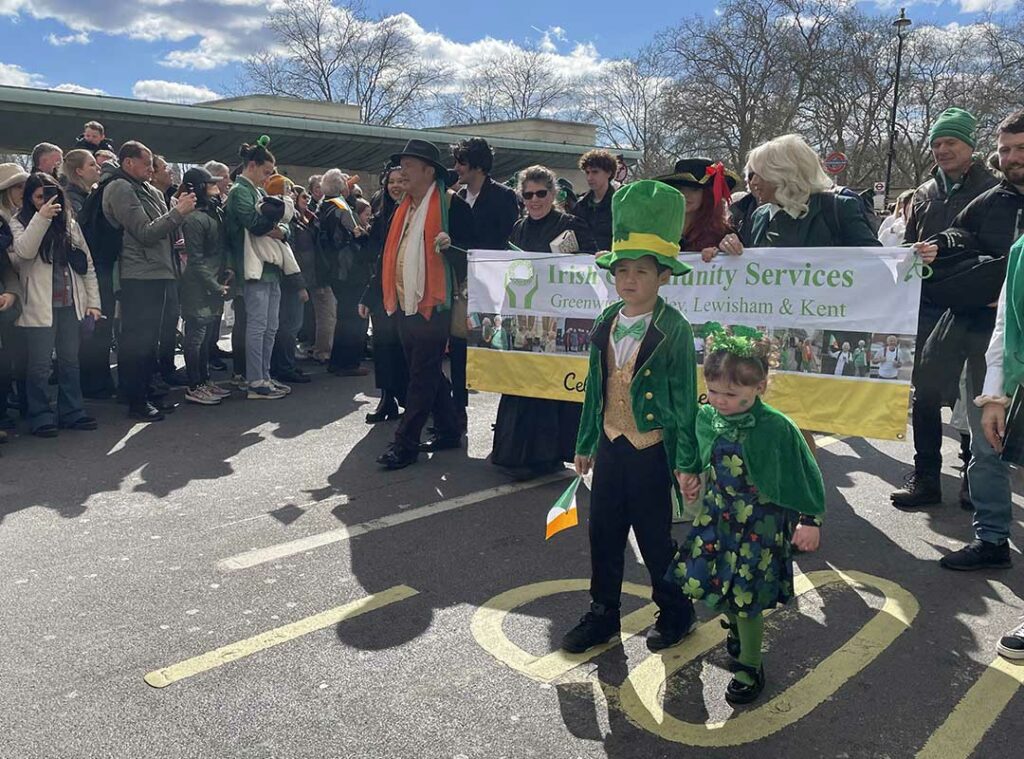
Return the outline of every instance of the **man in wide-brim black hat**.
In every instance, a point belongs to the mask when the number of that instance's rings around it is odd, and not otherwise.
[[[464,429],[452,397],[452,386],[442,370],[443,358],[451,333],[451,318],[455,283],[466,280],[466,251],[473,246],[473,218],[470,206],[447,187],[448,169],[442,164],[439,148],[426,140],[411,139],[404,150],[391,156],[391,162],[401,166],[407,182],[407,194],[394,213],[380,259],[378,280],[364,297],[363,308],[378,305],[367,302],[366,297],[380,298],[383,309],[395,317],[399,335],[407,359],[409,374],[406,408],[391,447],[376,461],[387,470],[401,469],[417,461],[420,452],[433,452],[460,447]],[[432,414],[435,435],[422,445],[419,435]]]

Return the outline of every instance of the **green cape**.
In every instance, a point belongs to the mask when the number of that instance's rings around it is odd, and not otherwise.
[[[732,426],[729,421],[738,417],[751,417],[739,432],[739,439],[743,448],[743,458],[755,488],[774,504],[803,514],[815,516],[823,513],[825,506],[824,486],[820,470],[800,431],[790,419],[758,398],[749,413],[735,417],[724,417],[709,404],[702,405],[697,416],[697,436],[701,462],[705,468],[710,464],[711,450],[723,427]]]

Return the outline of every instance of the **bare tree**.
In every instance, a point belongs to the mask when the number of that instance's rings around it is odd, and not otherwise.
[[[673,115],[665,110],[666,94],[674,84],[665,67],[661,49],[654,45],[647,45],[631,58],[607,64],[593,80],[584,84],[580,89],[583,101],[578,118],[596,125],[600,142],[621,149],[634,149],[642,152],[636,168],[639,176],[652,176],[658,174],[672,162],[665,143],[666,137],[674,131]]]
[[[474,65],[459,84],[457,90],[446,93],[442,98],[441,112],[448,122],[473,122],[562,116],[568,105],[571,83],[568,78],[558,72],[554,56],[541,50],[516,48],[485,58]]]
[[[335,102],[350,102],[359,106],[361,119],[366,123],[387,125],[420,121],[435,84],[440,80],[440,69],[420,58],[402,17],[396,16],[370,19],[359,0],[338,4],[329,0],[294,0],[271,13],[266,26],[272,38],[266,48],[249,57],[243,64],[249,91]]]

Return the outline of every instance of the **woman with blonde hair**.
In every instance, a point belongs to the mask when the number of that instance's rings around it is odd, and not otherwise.
[[[709,260],[719,251],[732,255],[740,255],[746,247],[858,247],[881,246],[857,199],[834,193],[832,181],[824,171],[817,154],[800,135],[790,134],[775,138],[753,149],[748,155],[746,169],[748,187],[759,203],[742,241],[737,234],[726,235],[716,250],[705,251],[705,260]]]
[[[66,197],[76,218],[80,215],[86,199],[100,178],[101,170],[92,152],[84,149],[70,150],[65,156],[61,169],[61,176]]]

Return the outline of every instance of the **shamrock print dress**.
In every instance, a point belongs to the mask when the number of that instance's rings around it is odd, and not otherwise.
[[[767,501],[748,478],[741,442],[720,435],[713,445],[707,483],[701,509],[688,536],[669,570],[668,578],[679,584],[690,598],[703,601],[715,611],[750,617],[789,601],[793,597],[792,536],[798,522],[820,526],[819,518],[805,516]]]

